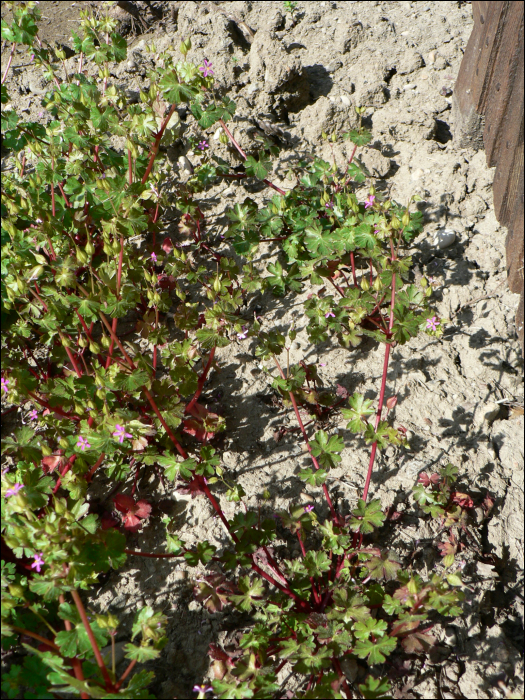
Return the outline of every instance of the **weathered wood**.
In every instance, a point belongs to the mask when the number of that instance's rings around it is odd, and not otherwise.
[[[522,295],[516,318],[516,326],[522,349],[524,344],[523,300],[524,220],[524,63],[524,2],[502,1],[498,2],[472,2],[474,27],[465,52],[454,91],[454,109],[456,113],[456,139],[462,147],[485,148],[488,166],[496,168],[493,188],[495,213],[499,222],[508,229],[506,252],[509,289]]]

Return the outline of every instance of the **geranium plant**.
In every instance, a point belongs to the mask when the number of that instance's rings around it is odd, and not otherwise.
[[[12,698],[25,686],[40,697],[60,692],[82,697],[147,697],[153,673],[135,667],[158,657],[166,641],[167,616],[146,606],[136,617],[126,649],[127,668],[118,676],[115,661],[116,616],[90,614],[84,594],[110,569],[118,570],[130,555],[185,560],[188,565],[209,568],[194,581],[195,598],[214,613],[230,606],[252,616],[253,624],[234,653],[211,645],[212,680],[193,689],[199,696],[279,698],[284,667],[297,674],[297,697],[383,697],[391,691],[383,665],[394,653],[425,654],[432,645],[432,617],[460,614],[461,582],[448,547],[443,567],[425,579],[372,539],[387,520],[379,501],[368,497],[377,450],[406,443],[404,426],[391,424],[382,413],[395,405],[396,397],[385,398],[390,349],[422,333],[440,335],[444,323],[429,308],[430,286],[407,282],[412,260],[406,249],[421,226],[421,213],[381,197],[372,184],[363,202],[357,195],[367,175],[353,155],[371,139],[364,127],[345,134],[354,146],[345,173],[321,159],[300,160],[290,172],[297,184],[287,193],[268,179],[276,146],[263,138],[255,151],[246,154],[227,127],[236,103],[215,97],[213,61],[190,62],[191,41],[159,55],[149,75],[150,86],[135,103],[110,81],[110,64],[126,59],[126,44],[111,18],[82,12],[79,33],[73,35],[74,58],[44,46],[38,36],[36,3],[13,4],[13,23],[2,23],[2,37],[13,45],[25,44],[50,84],[42,105],[51,118],[46,125],[21,119],[8,103],[9,62],[2,77],[3,144],[12,154],[2,180],[2,396],[14,409],[24,406],[31,420],[4,440],[3,498],[2,629],[4,648],[15,648],[20,640],[31,654],[5,676],[3,689]],[[251,342],[256,356],[275,365],[272,386],[283,405],[293,411],[312,464],[299,473],[304,482],[323,490],[327,516],[296,502],[274,516],[248,508],[228,520],[220,500],[242,501],[245,493],[226,468],[214,440],[226,427],[225,419],[200,402],[219,349],[233,342]],[[333,336],[345,349],[357,348],[366,336],[385,345],[384,368],[377,406],[358,393],[321,391],[315,364],[280,362],[288,347],[285,333],[241,317],[248,295],[269,288],[280,298],[302,292],[309,283],[313,290],[304,304],[309,340],[318,344]],[[151,517],[151,504],[135,495],[138,476],[148,468],[192,496],[207,498],[228,534],[222,551],[206,540],[187,547],[167,516],[165,552],[141,552],[126,547],[126,532],[137,532]],[[371,448],[368,472],[361,496],[350,515],[343,516],[334,504],[326,481],[330,469],[340,463],[345,440],[313,424],[341,409],[350,433],[361,434]],[[198,197],[220,178],[256,178],[275,194],[262,209],[249,197],[230,211],[225,241],[212,240]],[[195,142],[203,157],[199,166],[188,165],[188,180],[173,183],[161,146],[177,134],[177,105],[186,102],[200,131]],[[439,481],[420,482],[415,499],[434,517],[458,519],[470,503],[446,492],[452,472]],[[95,480],[105,479],[118,490],[112,501],[119,517],[100,517],[88,500]],[[208,131],[215,125],[245,162],[241,171],[212,153]],[[293,560],[278,556],[272,546],[278,535],[297,539],[302,556]],[[182,246],[161,230],[166,206],[177,207]],[[255,266],[261,241],[274,243],[276,256],[263,276]],[[359,667],[356,684],[342,670],[349,660]],[[165,315],[173,309],[174,333],[169,330]],[[100,652],[107,644],[112,648],[110,664]],[[226,487],[222,497],[212,491],[218,482]],[[95,78],[86,76],[85,66],[95,67]],[[233,260],[230,245],[244,265]]]

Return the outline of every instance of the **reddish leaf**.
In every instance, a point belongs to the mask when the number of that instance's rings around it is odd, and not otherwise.
[[[464,508],[473,508],[473,501],[471,497],[466,494],[458,492],[453,492],[452,497],[452,502],[457,504]]]
[[[422,471],[419,475],[418,479],[418,483],[422,484],[426,487],[428,487],[431,482],[429,477],[427,473]]]
[[[336,394],[342,398],[344,399],[348,398],[349,394],[348,390],[343,386],[337,383],[336,388]]]
[[[105,513],[101,519],[101,524],[102,530],[107,530],[111,528],[116,528],[119,524],[117,520],[114,517],[107,513]]]
[[[396,406],[397,402],[397,396],[392,396],[387,399],[386,404],[388,410],[391,410]]]
[[[42,460],[42,469],[45,474],[49,474],[53,472],[58,466],[62,467],[66,462],[66,458],[62,455],[54,455],[43,457]]]
[[[166,273],[161,273],[158,277],[158,283],[160,288],[162,289],[171,291],[176,288],[177,284],[176,278],[174,276],[165,274]]]
[[[485,515],[486,518],[494,506],[494,499],[487,493],[483,501],[482,505]]]
[[[198,440],[203,442],[213,438],[219,425],[221,418],[216,414],[208,411],[205,406],[195,403],[190,409],[186,409],[189,414],[193,416],[193,419],[186,419],[183,423],[183,431],[193,436]]]
[[[214,643],[210,643],[209,647],[209,651],[208,653],[211,658],[215,660],[229,662],[230,660],[230,656],[218,646]]]
[[[172,251],[173,247],[173,243],[169,237],[165,237],[161,246],[165,253],[168,254]]]
[[[439,548],[440,554],[444,557],[451,554],[455,555],[457,551],[457,547],[454,543],[450,542],[446,542],[442,543],[438,543],[437,547]]]
[[[180,493],[186,495],[191,494],[191,497],[194,498],[201,494],[205,494],[203,487],[204,484],[202,476],[197,475],[183,486],[179,486],[177,489]]]
[[[137,531],[141,524],[141,518],[145,518],[149,517],[151,510],[151,506],[148,502],[141,500],[135,503],[134,499],[132,497],[121,494],[117,494],[113,499],[116,508],[123,514],[122,518],[122,522],[125,528],[131,531]]]
[[[427,653],[430,648],[435,644],[436,640],[432,635],[424,632],[416,632],[401,640],[401,644],[406,652],[412,654],[418,654]]]
[[[435,485],[439,484],[441,479],[440,475],[436,473],[433,473],[430,478],[430,481]]]

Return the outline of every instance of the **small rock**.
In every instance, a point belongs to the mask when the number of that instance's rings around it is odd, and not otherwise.
[[[456,629],[452,626],[446,626],[444,636],[444,641],[448,646],[455,647],[457,644],[457,638]]]
[[[342,103],[345,107],[349,107],[351,106],[351,102],[348,96],[344,95],[340,95],[340,99]]]
[[[494,569],[493,565],[483,563],[478,561],[477,566],[477,573],[484,579],[490,579],[497,578],[499,575]]]
[[[453,94],[451,93],[453,92],[451,88],[447,86],[443,86],[440,91],[440,95],[444,97],[448,97]]]
[[[456,239],[456,234],[453,230],[447,229],[439,229],[435,234],[433,240],[433,245],[440,249],[445,249],[449,247],[455,243]]]
[[[445,669],[445,674],[449,681],[455,683],[458,681],[461,674],[461,670],[458,663],[453,663],[446,666]]]
[[[418,180],[423,176],[424,172],[421,168],[418,168],[412,172],[411,175],[411,180],[415,182],[416,181]]]
[[[435,49],[428,54],[427,62],[430,64],[434,64],[436,60],[437,52]]]
[[[425,65],[423,58],[420,53],[409,48],[404,55],[399,63],[397,71],[400,75],[406,75],[412,73]]]
[[[259,87],[257,83],[252,83],[247,87],[246,91],[248,95],[252,95],[257,91],[259,90]]]
[[[417,88],[417,85],[413,83],[407,83],[403,88],[404,91],[409,91]]]
[[[358,670],[358,665],[356,660],[346,657],[344,657],[340,662],[341,669],[349,682],[352,683],[354,682],[357,676]]]
[[[129,62],[128,60],[127,67],[128,71],[132,71],[136,70],[137,66],[136,62],[132,60],[130,60]]]

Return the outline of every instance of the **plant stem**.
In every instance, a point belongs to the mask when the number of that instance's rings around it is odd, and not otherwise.
[[[98,665],[100,669],[106,685],[106,691],[110,692],[114,692],[114,687],[103,659],[88,619],[84,606],[76,589],[72,589],[71,593],[81,619],[87,634]]]
[[[60,650],[58,646],[53,642],[49,640],[37,633],[13,625],[9,625],[10,629],[20,634],[25,635],[31,637],[40,642],[52,648],[56,652],[60,655]]]
[[[14,54],[16,47],[16,42],[13,42],[5,71],[3,76],[1,80],[1,84],[3,85],[7,77],[8,73],[10,69]]]
[[[75,656],[75,657],[70,660],[76,679],[82,682],[85,680],[83,675],[82,666],[80,659]],[[64,624],[66,631],[70,632],[72,629],[72,623],[68,620],[64,620]],[[81,692],[80,697],[84,700],[90,697],[87,692]],[[59,601],[62,606],[65,602],[65,598],[63,594],[59,594]]]
[[[232,143],[245,161],[247,158],[247,156],[235,139],[227,127],[223,119],[220,119],[219,122],[225,132]],[[263,179],[263,182],[283,196],[287,193],[267,179]]]
[[[201,394],[205,383],[215,355],[216,347],[212,347],[207,363],[201,375],[198,380],[198,386],[195,394],[185,409],[185,413],[190,413]]]
[[[376,432],[380,422],[386,387],[386,382],[391,346],[390,340],[394,319],[394,313],[396,281],[396,273],[393,273],[392,278],[391,306],[389,323],[385,353],[381,386],[378,407],[376,416],[375,427]],[[372,445],[370,460],[362,498],[366,502],[377,448],[377,440]]]
[[[289,392],[290,399],[304,439],[309,453],[316,470],[320,470],[320,467],[312,452],[311,446],[305,429],[300,415],[295,397],[293,392]],[[323,484],[323,490],[332,516],[337,523],[338,517],[331,500],[326,484]],[[275,355],[273,355],[274,360],[280,373],[282,378],[286,380],[286,378]]]
[[[168,123],[176,108],[176,104],[173,104],[170,109],[167,115],[164,119],[158,132],[155,137],[155,140],[150,152],[150,158],[148,165],[141,181],[141,184],[145,184],[146,181],[149,176],[153,166],[156,156],[157,155],[162,137]]]

